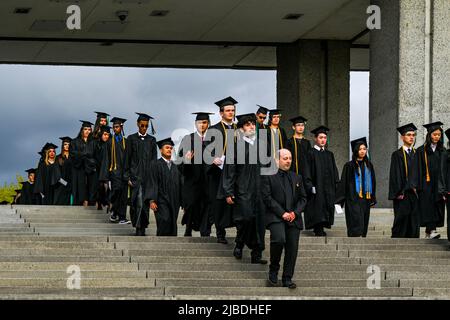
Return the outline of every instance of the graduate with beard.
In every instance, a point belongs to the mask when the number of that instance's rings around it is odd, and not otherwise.
[[[307,169],[305,173],[305,184],[308,197],[308,201],[305,212],[305,219],[306,229],[313,229],[316,236],[326,236],[325,228],[330,228],[334,223],[334,218],[336,194],[336,188],[339,181],[339,173],[335,161],[334,154],[326,148],[329,129],[324,126],[321,126],[311,131],[315,137],[315,146],[309,150],[307,161]]]
[[[70,150],[70,156],[72,160],[72,182],[73,204],[86,206],[91,205],[95,205],[97,198],[98,181],[97,170],[97,166],[95,156],[96,143],[92,136],[92,122],[79,120],[82,124],[80,131],[77,137],[71,141]]]
[[[42,205],[55,205],[55,192],[61,182],[60,183],[61,175],[59,166],[56,160],[56,151],[57,146],[52,143],[48,143],[43,147],[44,153],[44,160],[39,164],[36,175],[36,182],[34,188],[34,194],[40,194],[42,198]]]
[[[417,127],[412,123],[396,128],[400,134],[403,141],[403,146],[399,149],[392,153],[390,166],[389,187],[389,200],[393,200],[394,210],[394,221],[392,229],[392,238],[420,238],[420,211],[418,197],[419,188],[421,185],[421,176],[419,162],[419,157],[414,147]]]
[[[97,210],[102,210],[105,205],[107,208],[107,213],[109,213],[110,208],[109,191],[109,187],[108,178],[106,173],[107,157],[107,145],[110,140],[111,132],[111,127],[107,126],[102,126],[99,133],[99,137],[96,141],[95,153],[96,167],[96,176],[98,189],[97,190]]]
[[[368,157],[367,147],[368,148],[366,136],[355,140],[351,141],[352,154],[352,160],[345,164],[342,173],[340,182],[338,186],[336,197],[336,203],[345,206],[345,214],[347,229],[347,233],[348,237],[367,237],[370,214],[370,208],[376,204],[376,180],[374,168]]]
[[[147,131],[150,124],[153,135],[155,132],[151,120],[153,117],[143,113],[135,113],[139,115],[137,121],[138,132],[127,137],[127,145],[125,159],[124,178],[128,183],[131,188],[131,201],[130,214],[133,226],[136,228],[136,236],[145,236],[145,230],[148,226],[149,222],[149,206],[145,205],[144,201],[144,197],[147,193],[146,188],[148,188],[148,181],[151,177],[151,166],[148,164],[157,159],[157,147],[156,140],[153,136],[148,134]]]
[[[34,189],[36,172],[37,170],[34,168],[32,168],[24,171],[28,173],[28,180],[24,182],[21,182],[22,186],[21,192],[21,196],[18,198],[18,202],[16,202],[16,204],[27,205],[40,205],[42,202],[42,197],[39,195],[34,193]]]
[[[420,181],[421,183],[419,195],[419,205],[421,216],[421,227],[425,227],[426,238],[431,239],[437,239],[441,237],[437,230],[438,227],[443,227],[445,219],[445,189],[441,187],[444,185],[444,177],[442,173],[444,157],[446,157],[446,152],[443,143],[443,137],[444,133],[442,127],[443,123],[440,121],[424,125],[427,130],[426,140],[423,146],[417,148],[417,154],[419,158],[419,162],[421,177]]]
[[[57,156],[56,161],[59,166],[60,171],[61,175],[61,179],[55,191],[55,205],[60,205],[67,206],[71,204],[72,192],[72,163],[70,155],[70,146],[72,139],[69,137],[60,137],[62,144],[61,153]]]
[[[172,160],[173,148],[174,144],[170,137],[157,142],[161,154],[161,158],[151,163],[150,174],[151,178],[146,181],[147,185],[145,191],[144,202],[149,205],[155,215],[157,227],[157,236],[177,236],[177,222],[182,199],[181,192],[181,175],[177,166]]]
[[[128,184],[124,177],[125,156],[127,145],[127,141],[125,137],[123,128],[124,124],[127,120],[122,118],[115,117],[111,119],[113,126],[113,135],[107,143],[107,149],[102,160],[102,164],[99,179],[106,182],[111,188],[110,192],[111,212],[110,220],[112,223],[127,224],[132,223],[126,219],[128,194]]]
[[[267,264],[267,261],[262,259],[261,240],[258,236],[258,228],[256,220],[257,215],[264,214],[259,209],[259,204],[261,201],[261,167],[258,157],[258,143],[256,140],[256,115],[252,113],[238,116],[238,122],[237,141],[235,145],[235,158],[230,163],[230,159],[224,164],[222,186],[219,190],[218,198],[225,198],[228,205],[233,206],[233,221],[237,229],[237,235],[235,241],[236,245],[233,254],[236,259],[242,259],[243,253],[243,249],[245,245],[251,250],[251,264]]]
[[[231,96],[215,102],[218,107],[221,118],[220,122],[210,127],[206,136],[208,143],[205,153],[209,156],[213,157],[213,163],[207,165],[208,189],[208,195],[210,212],[209,216],[214,219],[214,223],[216,228],[217,243],[227,244],[226,233],[226,228],[234,227],[232,215],[232,206],[228,204],[223,197],[219,197],[218,194],[223,194],[222,185],[222,169],[224,164],[227,160],[225,156],[229,139],[235,139],[233,132],[237,129],[236,125],[233,121],[235,117],[236,107],[237,101]],[[217,136],[220,136],[222,143],[218,146]]]
[[[292,128],[294,132],[293,137],[289,138],[286,144],[286,149],[290,150],[293,158],[293,164],[290,169],[296,173],[296,174],[304,176],[306,171],[307,161],[307,155],[311,147],[311,142],[304,137],[304,132],[307,119],[301,116],[298,116],[288,120],[292,122]]]
[[[195,120],[196,132],[186,135],[182,140],[178,154],[180,165],[179,166],[183,176],[183,193],[184,214],[182,220],[182,225],[186,225],[185,236],[192,236],[192,230],[199,231],[202,237],[206,237],[210,236],[213,221],[210,215],[206,169],[207,166],[203,158],[203,154],[207,144],[205,137],[210,124],[210,115],[214,113],[204,112],[195,112],[196,118]]]

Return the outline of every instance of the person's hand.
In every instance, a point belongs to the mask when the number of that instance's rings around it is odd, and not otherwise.
[[[186,153],[185,158],[185,159],[190,161],[191,160],[193,159],[194,155],[195,154],[191,151],[190,151]]]
[[[132,187],[134,186],[132,182],[131,181],[130,179],[128,182],[128,184],[131,188]]]
[[[233,202],[234,196],[228,196],[226,199],[227,204],[232,205],[234,204],[234,200]]]
[[[398,195],[396,199],[399,200],[403,200],[404,198],[404,194],[399,194],[401,195]]]
[[[282,218],[286,221],[290,222],[289,219],[290,221],[291,214],[287,212],[285,212],[282,216]]]
[[[222,161],[220,158],[215,158],[213,161],[213,163],[217,166],[221,166],[223,162]]]
[[[293,222],[295,220],[296,216],[294,212],[289,213],[291,214],[291,218],[289,222]]]
[[[158,207],[155,201],[151,201],[150,205],[150,209],[155,212],[158,210]]]

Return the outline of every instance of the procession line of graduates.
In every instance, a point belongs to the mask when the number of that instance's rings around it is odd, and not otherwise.
[[[137,132],[125,138],[123,127],[127,119],[111,118],[113,133],[108,125],[108,114],[98,111],[95,125],[88,121],[83,121],[78,136],[74,139],[62,136],[62,152],[56,156],[57,145],[48,142],[42,149],[38,168],[28,170],[28,181],[24,183],[16,202],[22,204],[65,205],[95,205],[100,209],[106,206],[112,222],[124,224],[132,223],[137,236],[144,236],[149,223],[150,208],[155,213],[158,236],[178,236],[177,224],[180,208],[184,209],[182,223],[185,227],[185,236],[192,236],[192,231],[198,231],[202,237],[209,237],[215,224],[217,242],[227,244],[226,229],[236,228],[237,232],[233,254],[236,259],[242,259],[244,247],[251,249],[251,264],[267,264],[261,255],[265,248],[265,231],[271,230],[270,250],[269,285],[276,285],[282,251],[286,251],[282,279],[283,286],[291,288],[297,286],[292,281],[301,229],[313,229],[315,236],[326,236],[326,230],[332,227],[337,206],[345,207],[348,237],[367,237],[371,209],[376,203],[376,178],[374,165],[370,161],[366,137],[351,141],[352,159],[345,164],[340,178],[333,153],[328,148],[328,136],[330,129],[322,125],[310,132],[315,136],[312,144],[304,135],[307,119],[300,116],[291,119],[293,133],[290,138],[280,126],[282,109],[269,109],[259,105],[256,113],[236,115],[236,100],[230,96],[215,103],[219,108],[220,121],[211,126],[210,112],[194,112],[196,131],[182,138],[178,152],[174,152],[174,142],[169,138],[156,142],[152,116],[137,112]],[[450,157],[443,144],[443,123],[435,122],[424,126],[428,132],[425,144],[416,150],[414,146],[416,128],[413,123],[397,128],[405,145],[392,154],[389,184],[389,198],[394,202],[394,222],[391,237],[419,237],[420,226],[425,227],[427,238],[439,238],[438,228],[444,225],[446,203],[449,210],[450,172]],[[277,168],[270,176],[261,173],[274,162]],[[125,218],[129,204],[131,222]],[[213,161],[206,161],[204,154],[211,155]],[[156,159],[158,148],[162,157]],[[450,128],[445,134],[450,138]]]

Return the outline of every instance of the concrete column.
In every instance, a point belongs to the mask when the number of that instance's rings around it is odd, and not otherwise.
[[[413,121],[419,129],[416,147],[424,143],[425,131],[422,125],[429,122],[440,120],[448,123],[449,117],[448,104],[449,88],[448,83],[444,80],[448,75],[448,62],[450,53],[449,44],[448,22],[449,16],[448,1],[406,0],[393,1],[389,0],[372,0],[371,3],[381,8],[381,30],[372,30],[370,36],[370,108],[369,112],[370,150],[371,156],[377,171],[377,196],[380,207],[389,207],[393,205],[387,200],[390,157],[392,152],[400,146],[400,140],[395,128]],[[426,22],[429,18],[435,34],[430,30],[428,46],[427,41]],[[437,18],[442,21],[438,24],[432,21]]]
[[[302,40],[296,43],[277,47],[277,106],[283,110],[283,125],[290,136],[292,130],[288,119],[300,114],[308,119],[307,128],[307,138],[312,139],[310,130],[322,124],[327,125],[331,129],[330,136],[330,150],[334,152],[339,170],[348,159],[349,147],[349,83],[350,61],[350,44],[345,41],[332,41]]]

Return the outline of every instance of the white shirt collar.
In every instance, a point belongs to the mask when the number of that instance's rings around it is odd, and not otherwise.
[[[435,144],[431,144],[431,147],[434,153],[436,151],[437,145]]]
[[[138,132],[139,137],[145,137],[149,134],[146,133],[145,135],[140,134],[140,132]]]
[[[251,144],[252,145],[254,144],[256,137],[254,136],[251,138],[250,138],[246,136],[243,137],[244,141],[245,141]]]
[[[163,157],[160,157],[167,163],[171,163],[171,160],[168,160]]]
[[[229,123],[227,123],[223,120],[220,121],[227,126],[233,126],[233,122]]]
[[[409,149],[410,150],[412,151],[414,149],[411,147],[408,148],[407,146],[403,145],[403,148],[407,153]]]
[[[324,149],[316,145],[314,145],[314,148],[319,151],[323,150]]]
[[[205,138],[207,131],[207,129],[203,135],[202,135],[196,130],[197,135],[201,138]]]

